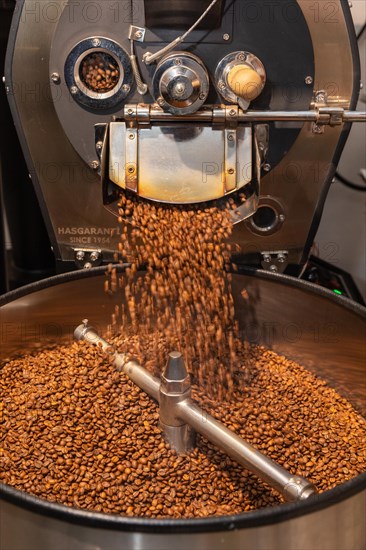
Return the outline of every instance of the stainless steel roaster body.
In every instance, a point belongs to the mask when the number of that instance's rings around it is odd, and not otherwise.
[[[215,549],[240,550],[362,550],[366,543],[366,472],[356,478],[329,491],[299,503],[292,503],[234,516],[186,520],[160,520],[124,517],[88,512],[44,501],[7,486],[1,487],[0,538],[2,550],[88,550],[92,549],[115,550]],[[254,343],[263,344],[297,361],[326,380],[351,402],[363,415],[366,411],[365,388],[366,363],[365,336],[366,308],[312,285],[283,275],[258,272],[245,268],[233,277],[234,299],[243,338]],[[104,269],[98,269],[59,276],[0,297],[0,316],[1,362],[55,342],[72,341],[74,328],[86,315],[101,333],[109,323],[114,304],[103,293]],[[244,306],[241,291],[246,288],[250,299]]]
[[[130,1],[48,0],[37,2],[18,0],[10,35],[5,74],[5,85],[15,122],[57,260],[82,267],[111,261],[123,229],[103,205],[114,210],[120,190],[163,203],[188,203],[247,198],[240,206],[232,238],[246,264],[298,274],[310,251],[336,165],[353,122],[366,119],[366,114],[354,113],[360,88],[360,70],[355,33],[347,0],[314,3],[307,0],[268,1],[218,0],[202,22],[179,43],[179,39],[210,3],[191,0]]]

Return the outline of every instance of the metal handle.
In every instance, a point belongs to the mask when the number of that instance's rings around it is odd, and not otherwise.
[[[125,354],[116,353],[114,349],[107,341],[100,337],[92,327],[88,326],[88,321],[84,320],[82,324],[75,329],[74,335],[77,340],[85,340],[94,345],[100,346],[104,351],[111,354],[114,364],[118,370],[123,370],[126,375],[144,391],[160,403],[163,408],[163,424],[166,429],[165,433],[172,443],[177,442],[181,446],[187,445],[187,451],[192,443],[192,433],[185,430],[184,424],[192,428],[230,456],[236,461],[280,492],[287,501],[294,501],[303,500],[316,493],[315,487],[307,480],[299,476],[294,476],[278,464],[250,445],[196,405],[190,398],[190,388],[187,384],[188,375],[183,374],[181,364],[179,373],[174,380],[174,365],[170,364],[170,370],[165,372],[162,379],[162,383],[134,360],[130,360]]]
[[[150,373],[136,361],[130,359],[126,354],[117,353],[113,347],[106,340],[99,336],[93,327],[88,325],[88,320],[86,319],[74,330],[74,337],[78,340],[84,340],[94,345],[101,347],[103,351],[110,355],[112,362],[119,371],[123,370],[124,373],[138,386],[157,401],[159,400],[160,380]]]
[[[234,106],[221,105],[213,106],[206,106],[202,109],[194,113],[185,115],[175,115],[164,111],[154,103],[153,105],[126,105],[124,112],[124,119],[132,121],[140,109],[148,110],[148,121],[152,123],[155,122],[192,122],[201,123],[206,122],[208,123],[234,120],[233,121],[244,123],[256,122],[285,121],[313,122],[327,125],[340,124],[343,122],[366,122],[366,112],[356,111],[346,111],[342,109],[327,108],[313,109],[306,111],[244,111]]]
[[[227,453],[232,458],[237,462],[255,474],[281,493],[287,501],[292,501],[303,500],[316,493],[315,487],[307,480],[299,476],[294,476],[281,466],[264,455],[227,428],[222,423],[218,421],[201,409],[190,400],[186,400],[177,404],[177,416],[183,420],[211,442]]]

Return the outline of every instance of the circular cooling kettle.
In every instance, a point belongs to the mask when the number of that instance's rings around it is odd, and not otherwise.
[[[237,515],[188,520],[133,518],[85,511],[45,501],[5,485],[1,486],[0,531],[0,546],[2,550],[118,550],[205,550],[363,550],[366,546],[366,472],[333,489],[302,502],[285,504]],[[366,308],[314,285],[281,275],[240,268],[233,278],[233,293],[242,336],[253,343],[263,344],[295,360],[324,379],[364,414],[366,409],[366,357],[365,330]],[[0,296],[0,356],[1,362],[55,342],[71,341],[74,328],[86,317],[101,333],[110,320],[115,300],[103,293],[104,267],[58,276]],[[245,302],[240,294],[245,288],[249,297]]]

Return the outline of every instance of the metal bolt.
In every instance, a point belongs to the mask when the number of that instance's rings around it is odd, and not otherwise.
[[[182,64],[182,60],[178,58],[177,57],[174,61],[175,65],[180,65]]]
[[[70,88],[70,92],[73,96],[74,95],[78,93],[78,89],[77,86],[71,86]]]
[[[180,82],[174,86],[174,93],[177,95],[181,95],[185,92],[186,88],[184,84],[181,82]]]
[[[236,115],[236,111],[235,109],[231,109],[229,112],[230,117],[231,116],[235,116]]]
[[[313,78],[311,76],[307,76],[305,79],[305,83],[308,85],[312,84],[313,82]]]
[[[131,116],[133,115],[133,109],[129,108],[127,111],[127,114]]]
[[[360,83],[360,89],[361,91],[364,87],[364,85],[361,81]]]
[[[92,251],[90,255],[90,259],[93,263],[94,262],[100,259],[100,253],[97,251]]]
[[[230,35],[228,33],[224,33],[223,36],[223,40],[227,41],[230,40]]]
[[[242,52],[240,53],[236,56],[236,58],[237,60],[242,61],[246,61],[247,57],[248,56],[244,53]]]
[[[277,261],[280,263],[284,263],[286,260],[286,256],[283,254],[278,254],[277,257]]]
[[[267,163],[263,165],[263,169],[265,172],[269,172],[271,169],[271,165]]]
[[[316,94],[316,102],[319,103],[324,103],[326,101],[326,97],[324,92],[320,92]]]
[[[230,170],[229,168],[227,172],[229,172],[227,173],[231,175],[235,173],[235,170],[233,168],[230,168]]]
[[[164,97],[159,97],[157,100],[158,105],[163,106],[165,103],[164,99],[162,98]]]
[[[90,166],[93,170],[97,170],[98,169],[100,165],[99,161],[95,160],[93,160],[92,162],[91,160]]]
[[[80,250],[76,252],[76,260],[81,261],[83,260],[85,256],[85,252],[81,250]]]
[[[59,73],[55,72],[51,74],[51,79],[54,84],[60,84],[61,80]]]
[[[94,38],[92,41],[92,45],[95,47],[99,47],[101,45],[101,41],[97,38]]]
[[[91,269],[93,266],[91,262],[86,262],[83,267],[85,268],[83,269]]]
[[[199,99],[202,100],[204,100],[206,98],[206,94],[203,92],[202,91],[199,95]]]
[[[227,138],[229,142],[230,141],[234,141],[234,134],[228,134]]]
[[[312,125],[312,132],[315,134],[323,134],[325,129],[324,126],[321,126],[319,125],[314,122]]]
[[[135,134],[131,133],[130,133],[128,137],[129,137],[130,140],[134,140],[135,138]]]
[[[127,168],[129,169],[126,171],[129,171],[127,172],[131,174],[135,172],[135,171],[134,167],[131,166]]]
[[[139,30],[135,32],[134,37],[134,38],[138,40],[142,38],[143,36],[143,32],[140,30]]]
[[[284,214],[280,214],[279,217],[278,216],[280,222],[283,223],[285,220],[285,216]]]
[[[130,86],[128,84],[124,84],[122,87],[123,92],[128,93],[130,90]]]
[[[271,270],[269,271],[275,272],[279,271],[278,270],[277,266],[272,264],[269,268]]]
[[[263,261],[266,263],[270,263],[271,261],[271,256],[267,254],[263,256]]]
[[[218,87],[220,90],[224,90],[226,87],[225,83],[223,82],[225,81],[220,80],[218,83]]]
[[[353,5],[351,1],[349,1],[348,4],[350,8],[353,8]]]
[[[4,75],[2,78],[2,81],[5,85],[6,80]]]
[[[98,141],[96,144],[96,148],[99,152],[101,150],[103,146],[103,142],[102,141]]]

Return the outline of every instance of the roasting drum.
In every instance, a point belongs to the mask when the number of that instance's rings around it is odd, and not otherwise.
[[[94,549],[123,550],[206,549],[311,550],[363,550],[366,546],[366,472],[350,481],[306,501],[282,505],[233,516],[186,520],[168,520],[122,517],[84,511],[44,501],[7,486],[1,486],[0,545],[3,550],[50,550],[90,550]],[[263,344],[297,361],[326,380],[353,404],[364,416],[366,409],[366,360],[365,327],[366,309],[317,286],[277,274],[250,271],[247,267],[234,276],[234,297],[243,339]],[[101,333],[105,329],[114,306],[114,300],[103,293],[104,267],[88,271],[61,275],[0,296],[0,362],[32,350],[37,350],[53,342],[71,341],[73,330],[86,316]],[[245,302],[240,294],[243,289],[247,289],[250,298]]]

